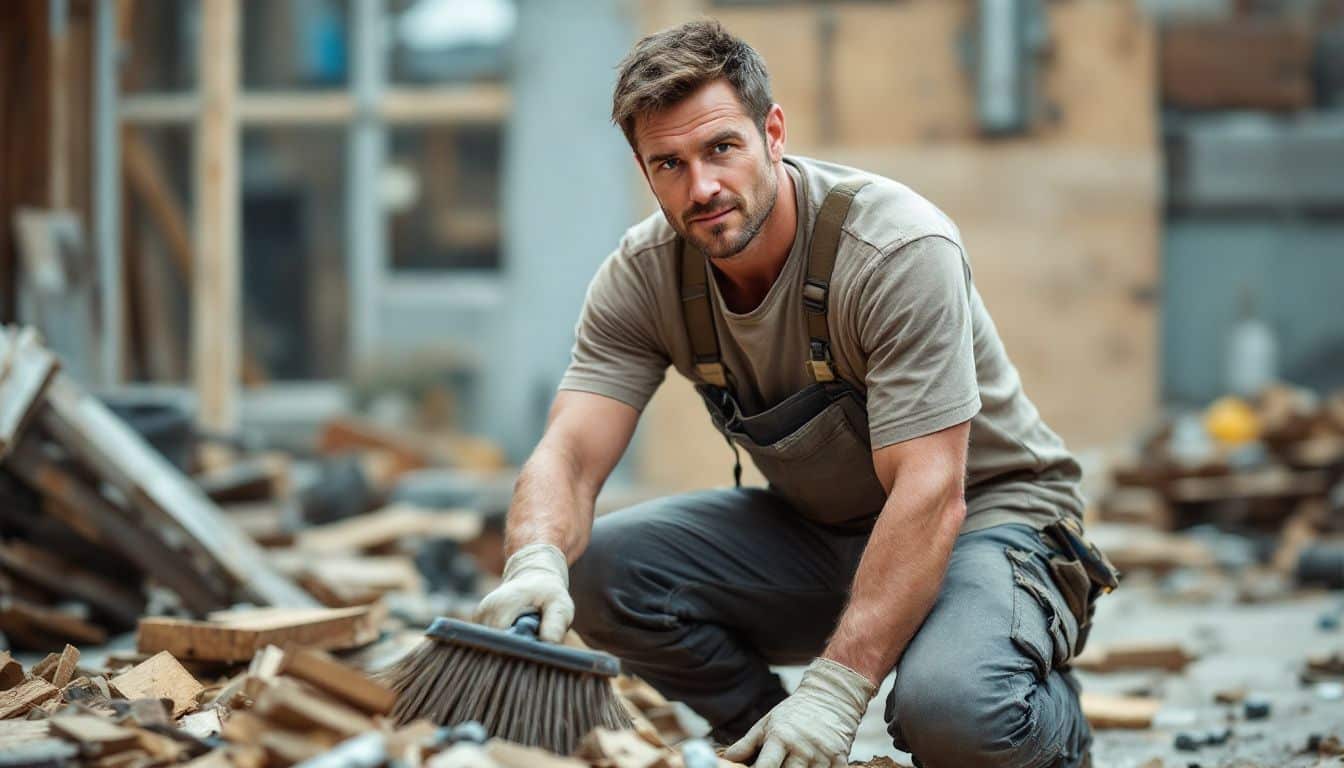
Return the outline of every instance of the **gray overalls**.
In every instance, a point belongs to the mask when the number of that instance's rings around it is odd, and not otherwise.
[[[740,488],[740,464],[734,471],[738,486],[656,499],[597,519],[588,548],[571,569],[571,591],[576,602],[575,628],[587,643],[621,656],[627,667],[671,699],[685,702],[710,721],[720,742],[736,739],[786,695],[770,664],[803,664],[820,653],[839,619],[868,536],[887,498],[873,466],[864,396],[833,373],[826,313],[830,276],[849,206],[864,182],[839,184],[829,192],[814,224],[803,293],[808,325],[810,386],[761,413],[743,413],[732,393],[732,376],[721,363],[705,258],[682,246],[681,298],[701,393],[716,426],[735,448],[746,450],[770,483],[768,488]],[[1029,526],[1008,524],[964,534],[957,541],[936,603],[899,662],[884,716],[895,744],[926,767],[1081,765],[1091,740],[1067,663],[1081,647],[1099,588],[1070,541],[1054,541]],[[868,469],[853,483],[855,464]]]

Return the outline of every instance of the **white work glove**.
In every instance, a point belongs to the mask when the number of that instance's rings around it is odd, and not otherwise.
[[[514,553],[506,562],[502,583],[482,600],[475,614],[474,621],[491,627],[508,629],[520,615],[540,610],[541,618],[539,637],[544,641],[560,643],[574,618],[574,604],[568,592],[569,581],[567,561],[562,551],[548,543],[534,543],[526,546]]]
[[[759,751],[753,768],[843,768],[848,765],[848,757],[859,723],[877,689],[864,676],[834,661],[818,657],[809,665],[796,691],[766,714],[744,737],[726,749],[723,758],[743,763]]]

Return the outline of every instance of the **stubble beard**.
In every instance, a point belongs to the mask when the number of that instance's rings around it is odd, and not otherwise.
[[[747,219],[736,236],[725,240],[724,235],[728,228],[726,223],[717,224],[710,229],[707,236],[696,235],[693,231],[693,224],[678,224],[676,219],[663,207],[664,215],[678,233],[711,260],[730,259],[746,249],[762,229],[777,203],[778,184],[772,167],[767,162],[757,184],[752,188],[752,197],[760,203],[754,212],[747,210],[745,200],[739,196],[734,196],[728,205],[708,206],[714,210],[722,210],[726,207],[736,207]],[[693,209],[686,216],[702,215],[702,211]]]

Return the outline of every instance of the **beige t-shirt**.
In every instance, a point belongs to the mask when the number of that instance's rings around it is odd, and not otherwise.
[[[715,280],[709,281],[719,319],[716,323],[723,363],[736,381],[736,395],[746,414],[758,413],[814,383],[806,369],[807,335],[801,292],[813,222],[829,188],[841,181],[861,177],[871,182],[857,194],[842,232],[828,299],[832,352],[838,375],[866,395],[870,443],[875,450],[971,420],[967,483],[968,531],[1012,521],[1043,525],[1061,513],[1081,515],[1080,469],[1061,441],[1045,424],[1027,397],[974,284],[957,228],[939,209],[904,185],[863,171],[792,155],[784,159],[796,189],[800,215],[797,235],[781,274],[758,307],[742,315],[727,310]],[[695,373],[679,295],[677,236],[659,211],[630,229],[593,278],[577,327],[572,361],[558,388],[607,395],[642,411],[671,365],[693,382],[704,383]]]

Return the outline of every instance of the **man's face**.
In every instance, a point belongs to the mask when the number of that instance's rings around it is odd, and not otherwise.
[[[739,253],[751,243],[774,208],[777,194],[777,179],[774,164],[782,151],[782,116],[775,107],[767,123],[767,136],[771,133],[772,121],[778,122],[778,141],[768,147],[757,127],[743,109],[732,86],[724,79],[707,84],[668,109],[638,117],[634,127],[636,156],[669,223],[684,238],[711,259],[726,259]]]

